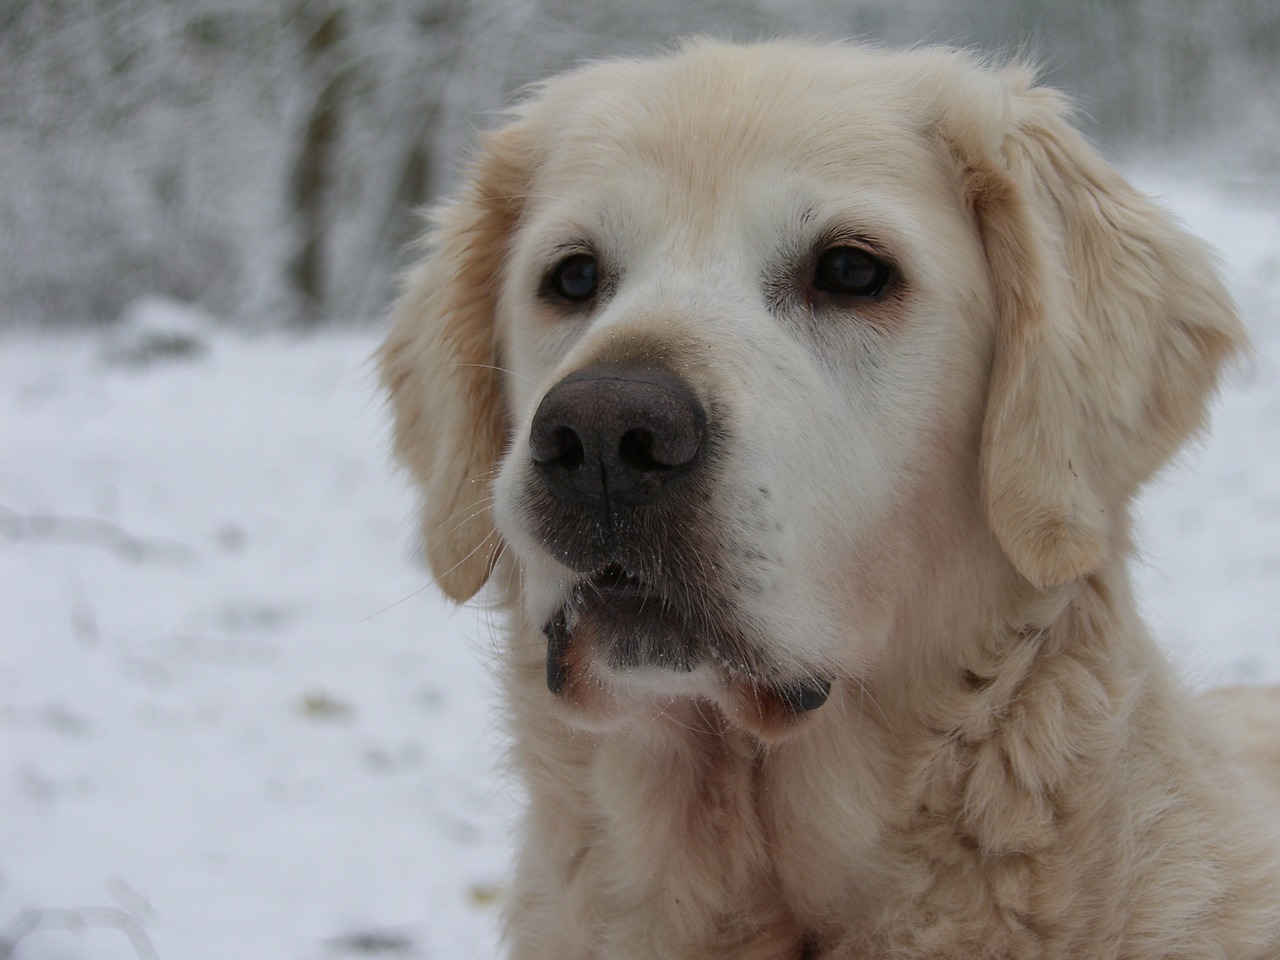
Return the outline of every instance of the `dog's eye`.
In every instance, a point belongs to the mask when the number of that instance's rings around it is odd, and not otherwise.
[[[553,269],[546,279],[546,290],[551,296],[573,303],[582,303],[594,298],[599,284],[599,267],[595,258],[587,254],[573,254],[560,261]]]
[[[834,247],[821,254],[815,266],[813,281],[815,289],[831,294],[864,298],[876,298],[882,293],[890,276],[890,267],[866,250],[853,247]]]

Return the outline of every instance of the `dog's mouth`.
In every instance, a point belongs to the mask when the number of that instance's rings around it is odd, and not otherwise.
[[[611,563],[586,581],[590,589],[603,599],[626,601],[635,599],[646,600],[654,593],[642,579],[624,569],[620,563]]]
[[[676,696],[691,688],[686,682],[691,675],[709,676],[714,689],[702,693],[731,707],[727,712],[743,717],[748,728],[770,731],[824,705],[831,691],[831,678],[814,675],[792,680],[775,676],[724,604],[707,591],[677,593],[615,561],[576,582],[560,608],[542,627],[547,640],[546,670],[548,687],[557,697],[573,702],[588,700],[612,677],[633,677],[641,673]]]
[[[548,682],[553,692],[562,693],[570,665],[570,648],[589,645],[611,670],[623,670],[658,666],[679,672],[690,672],[701,664],[705,653],[692,642],[687,621],[656,585],[616,563],[611,563],[575,584],[561,609],[542,628],[548,639]]]

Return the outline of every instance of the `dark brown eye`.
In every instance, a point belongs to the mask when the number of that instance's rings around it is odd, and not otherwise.
[[[815,289],[830,294],[863,298],[876,298],[882,293],[890,276],[890,268],[884,262],[865,250],[854,247],[834,247],[823,252],[815,265],[813,283]]]
[[[554,297],[573,303],[583,303],[593,298],[596,294],[599,283],[599,267],[595,258],[587,254],[573,254],[560,261],[546,278],[546,289]]]

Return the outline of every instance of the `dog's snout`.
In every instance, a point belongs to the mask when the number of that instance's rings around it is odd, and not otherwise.
[[[705,411],[687,384],[668,371],[654,367],[591,366],[569,375],[547,392],[534,415],[530,437],[532,460],[550,490],[562,498],[621,506],[641,504],[651,499],[672,476],[692,468],[700,459],[706,423]]]

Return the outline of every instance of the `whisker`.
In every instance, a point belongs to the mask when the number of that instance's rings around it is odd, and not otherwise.
[[[481,515],[493,505],[495,498],[490,496],[462,507],[453,514],[439,522],[432,533],[438,536],[450,536]],[[474,508],[464,516],[460,516],[469,506]],[[447,530],[443,529],[446,523],[456,520]]]
[[[408,601],[418,596],[435,585],[433,581],[428,581],[417,589],[395,601],[372,613],[368,614],[362,618],[361,622],[366,622],[382,615]]]
[[[889,718],[875,697],[867,687],[864,681],[854,678],[859,690],[859,706],[865,701],[869,701],[874,706],[882,721],[886,730],[894,736],[895,742],[898,738]]]
[[[461,362],[454,365],[455,369],[468,368],[488,369],[515,377],[525,382],[533,385],[537,385],[537,381],[529,376],[518,373],[510,368],[492,364],[465,362]]]
[[[498,532],[495,526],[481,539],[479,543],[468,552],[447,570],[441,572],[437,578],[439,580],[446,578],[468,561],[477,553],[486,546],[491,539],[498,536]]]

